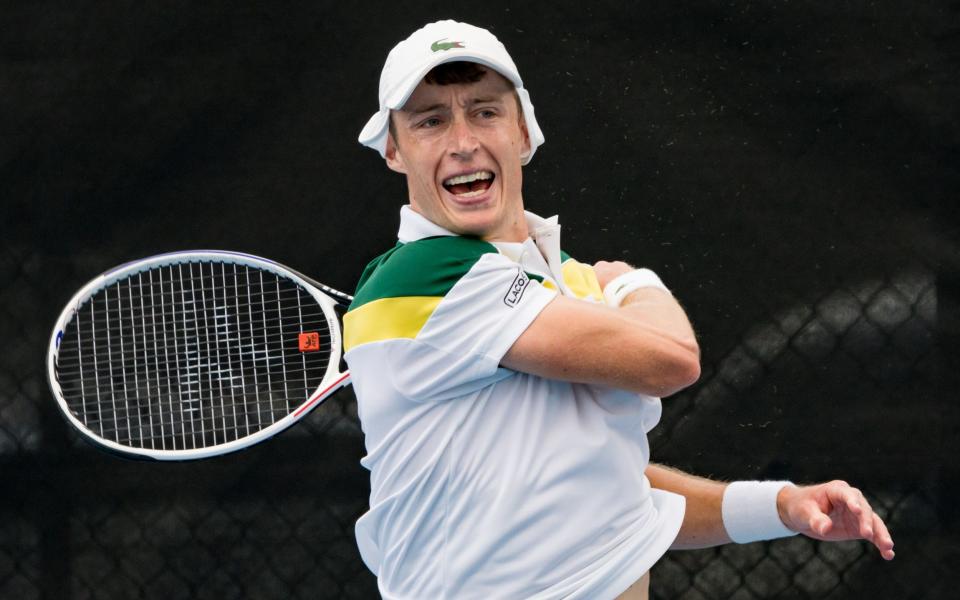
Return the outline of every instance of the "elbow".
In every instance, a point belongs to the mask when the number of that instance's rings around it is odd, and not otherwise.
[[[690,355],[679,370],[678,387],[677,391],[691,386],[697,382],[701,375],[701,367],[699,353],[698,351]]]
[[[660,383],[659,397],[667,397],[677,393],[695,384],[701,376],[701,369],[699,348],[695,342],[691,345],[685,345],[669,358],[662,371],[663,377]]]

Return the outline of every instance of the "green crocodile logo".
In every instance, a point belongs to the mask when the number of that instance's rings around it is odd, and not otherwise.
[[[444,51],[449,50],[455,48],[464,48],[463,42],[455,41],[457,42],[443,42],[448,38],[443,38],[436,41],[430,47],[432,52]]]

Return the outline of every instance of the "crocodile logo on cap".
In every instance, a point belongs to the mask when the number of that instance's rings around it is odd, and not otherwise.
[[[463,42],[458,41],[450,42],[444,42],[448,38],[443,38],[432,43],[430,48],[432,52],[444,51],[449,50],[455,48],[464,48]]]

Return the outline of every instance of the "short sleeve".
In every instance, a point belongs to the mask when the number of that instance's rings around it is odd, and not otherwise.
[[[439,305],[417,338],[418,341],[449,353],[486,357],[498,363],[502,357],[557,292],[544,287],[508,258],[497,254],[485,254],[473,267],[450,291]]]
[[[487,254],[455,285],[439,304],[412,343],[395,345],[388,353],[388,366],[395,388],[411,399],[438,400],[463,395],[484,386],[506,374],[498,373],[500,361],[516,340],[556,294],[531,278],[507,258],[494,254]]]
[[[413,401],[438,401],[468,393],[510,374],[499,366],[500,360],[541,311],[556,295],[513,261],[492,249],[459,261],[460,270],[452,279],[451,252],[444,254],[441,266],[430,270],[430,261],[418,265],[420,273],[404,271],[404,292],[385,294],[350,311],[345,321],[346,358],[355,374],[365,378],[382,378],[376,386],[384,385]],[[409,281],[419,279],[430,282],[414,285]]]

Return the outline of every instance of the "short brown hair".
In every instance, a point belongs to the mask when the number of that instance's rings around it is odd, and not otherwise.
[[[427,84],[446,85],[453,84],[474,83],[480,80],[486,75],[487,71],[475,62],[456,61],[438,65],[426,74],[423,79]]]
[[[463,61],[455,61],[438,65],[432,69],[424,76],[423,81],[433,85],[447,85],[479,82],[487,73],[487,69],[475,62]],[[388,121],[389,132],[396,145],[397,141],[396,128],[391,111]],[[514,87],[513,92],[519,114],[522,119],[523,111],[519,96]]]

